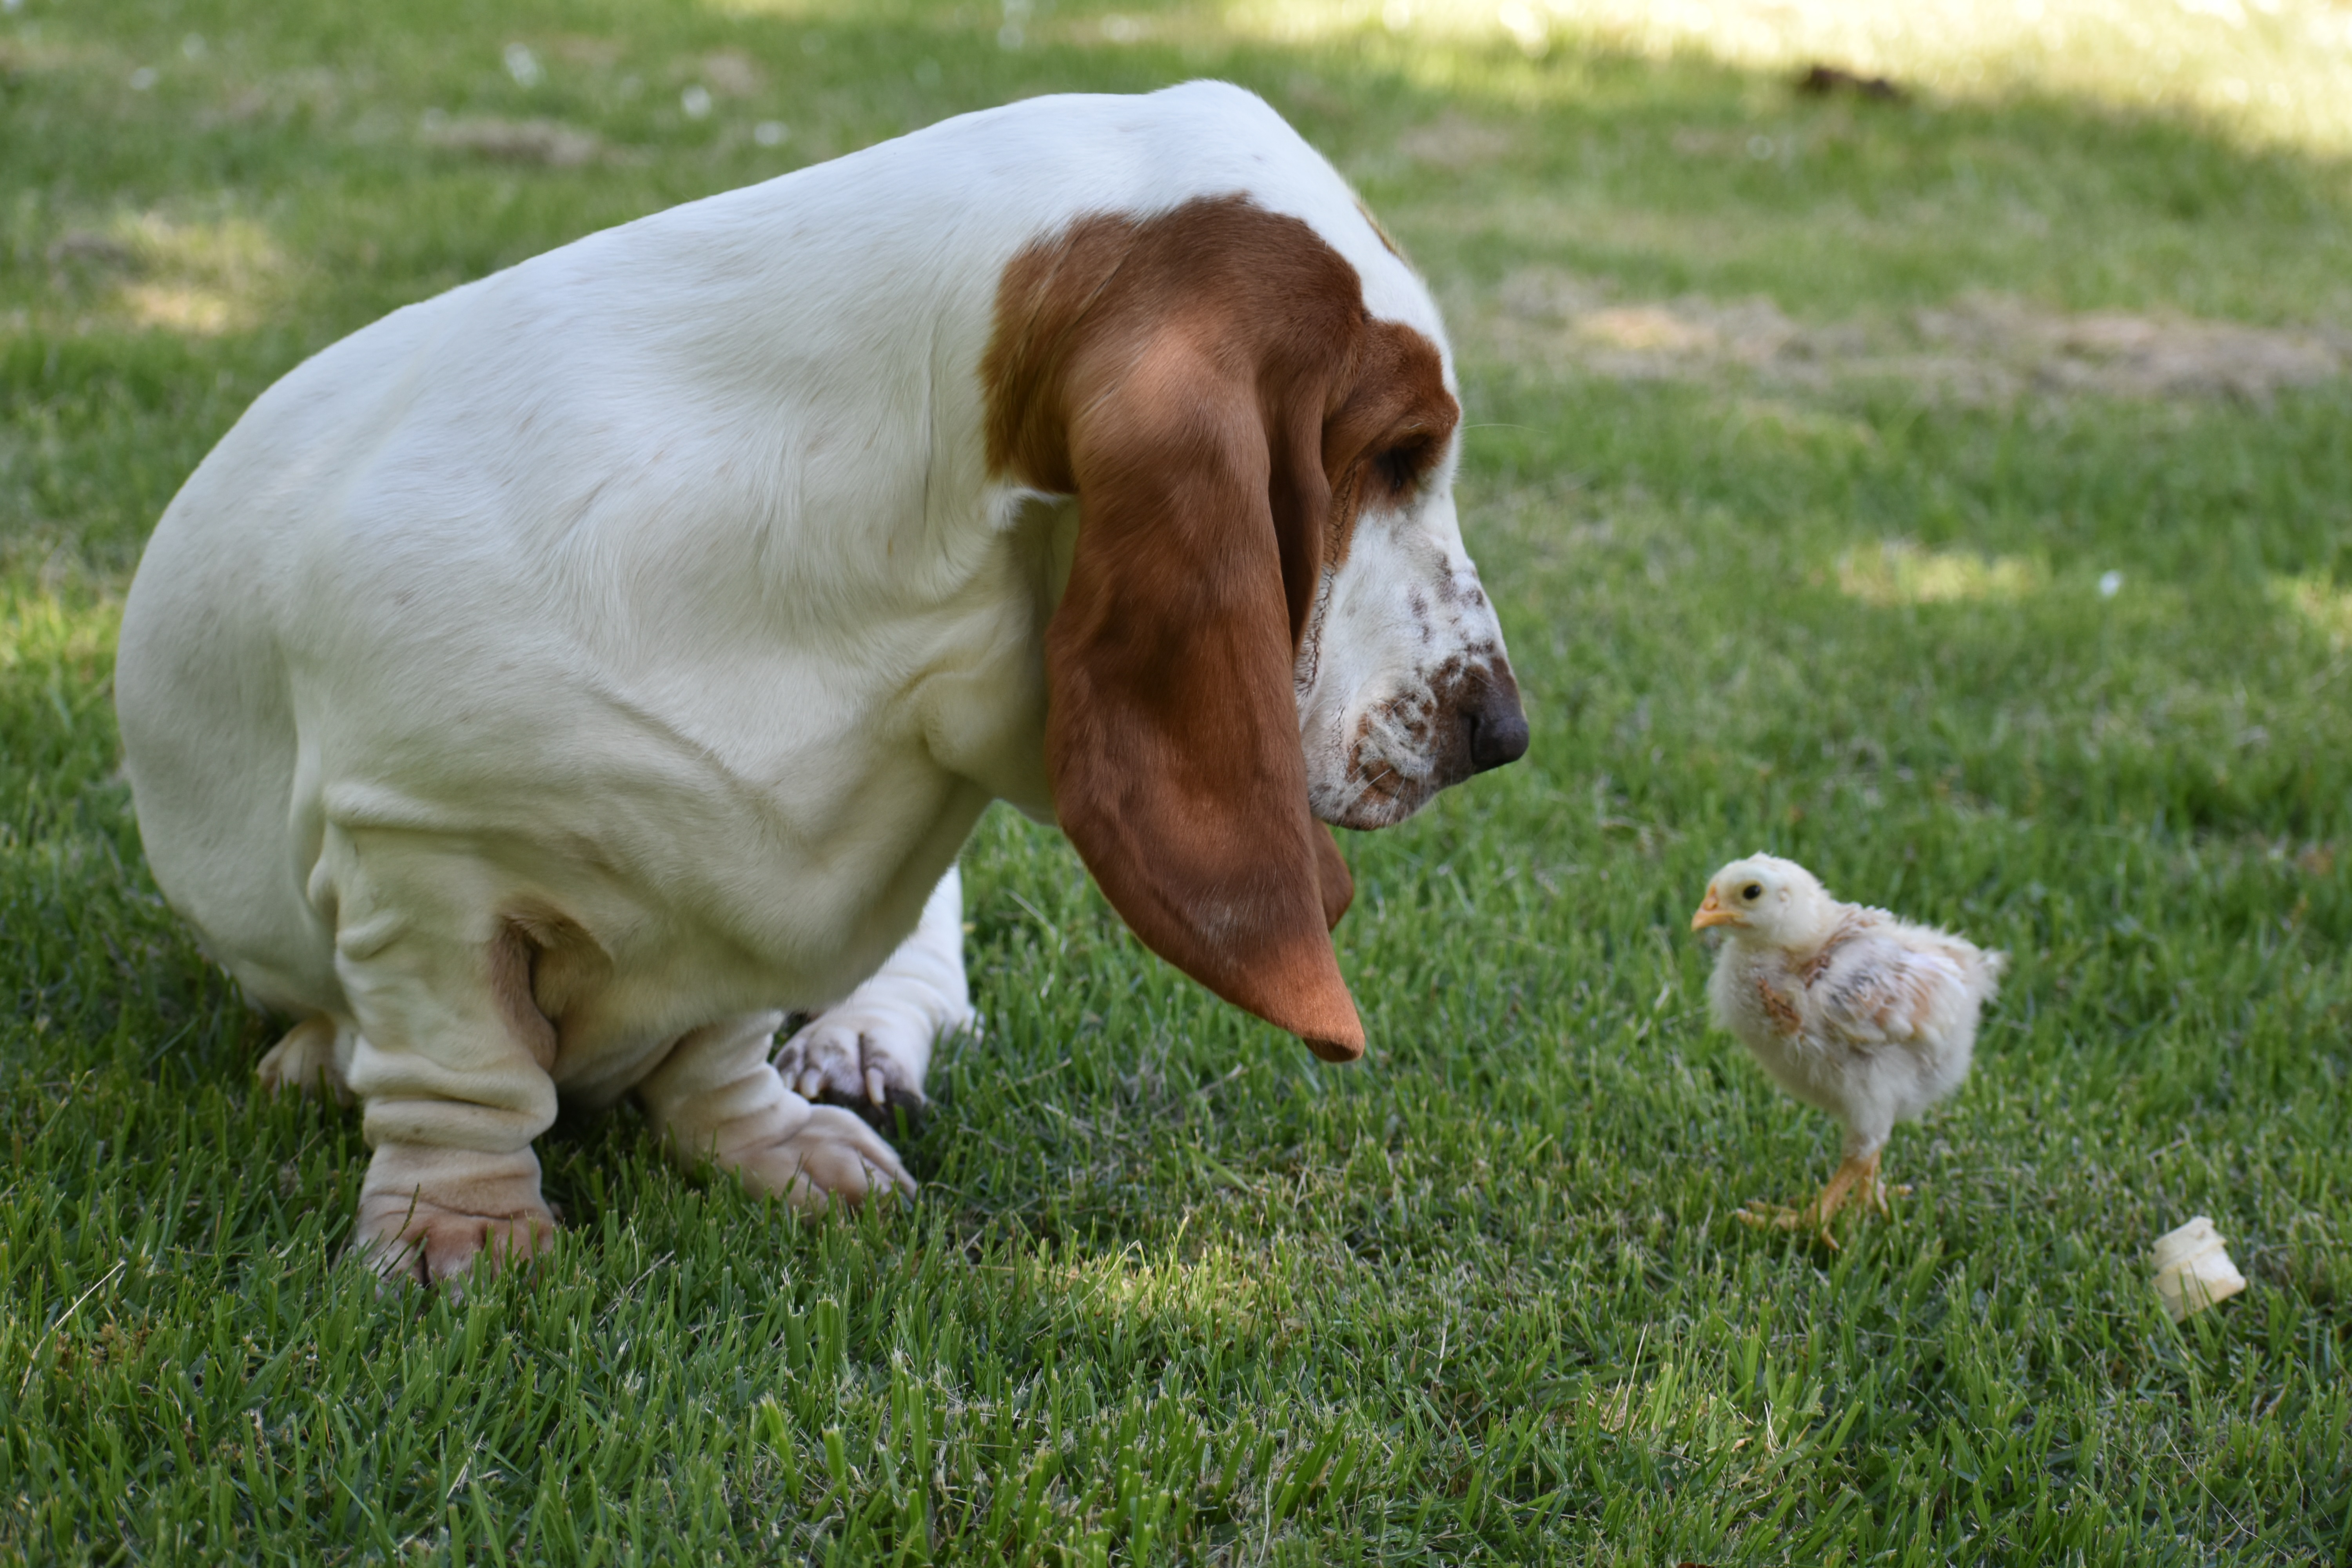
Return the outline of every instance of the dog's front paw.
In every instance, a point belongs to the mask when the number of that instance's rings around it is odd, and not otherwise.
[[[832,1106],[816,1105],[793,1131],[768,1143],[732,1149],[722,1159],[753,1191],[783,1198],[805,1213],[821,1213],[836,1202],[855,1210],[869,1196],[892,1192],[911,1195],[917,1184],[889,1145],[855,1114]]]
[[[814,1103],[847,1108],[879,1131],[895,1131],[899,1110],[914,1121],[926,1106],[921,1082],[930,1041],[898,1038],[912,1025],[849,1009],[838,1009],[819,1016],[789,1037],[779,1049],[773,1062],[786,1085]]]
[[[353,1251],[388,1284],[453,1284],[477,1268],[489,1274],[526,1261],[553,1244],[556,1219],[539,1194],[539,1163],[528,1149],[516,1155],[486,1155],[466,1151],[417,1149],[388,1144],[379,1149],[362,1185],[353,1240]]]

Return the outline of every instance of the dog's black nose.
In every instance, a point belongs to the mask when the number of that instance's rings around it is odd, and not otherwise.
[[[1465,721],[1469,729],[1469,752],[1474,773],[1486,771],[1518,760],[1528,748],[1529,732],[1514,679],[1507,665],[1499,664],[1482,687],[1475,700],[1465,708]]]

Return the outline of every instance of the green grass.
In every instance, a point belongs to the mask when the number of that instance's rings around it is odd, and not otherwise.
[[[541,1149],[568,1232],[544,1268],[448,1298],[379,1297],[341,1256],[366,1152],[352,1118],[256,1095],[251,1066],[270,1037],[156,900],[120,780],[107,682],[119,600],[144,531],[192,464],[273,376],[384,310],[602,226],[1017,95],[1223,74],[1262,89],[1343,165],[1457,307],[1533,266],[1575,273],[1626,301],[1766,294],[1802,323],[1883,321],[1987,292],[2037,306],[2352,330],[2352,168],[2328,152],[2021,78],[1893,106],[1797,99],[1780,75],[1561,34],[1539,61],[1497,38],[1244,26],[1211,9],[1143,14],[1139,43],[1087,5],[1034,5],[1009,50],[1000,6],[512,4],[26,3],[0,20],[0,1560],[29,1562],[1546,1561],[1567,1563],[2340,1563],[2352,1541],[2352,387],[2340,378],[2256,400],[1944,399],[1892,381],[1799,386],[1723,368],[1636,383],[1466,351],[1465,513],[1529,699],[1534,750],[1393,832],[1347,837],[1360,897],[1338,940],[1374,1044],[1361,1065],[1328,1068],[1145,955],[1052,836],[992,815],[966,857],[972,973],[988,1034],[942,1048],[913,1212],[812,1225],[667,1168],[634,1113],[559,1127]],[[1834,1130],[1779,1095],[1703,1015],[1706,958],[1685,927],[1707,871],[1756,847],[1803,858],[1841,891],[1951,924],[2016,956],[1967,1089],[1889,1152],[1915,1194],[1833,1252],[1732,1223],[1743,1200],[1800,1194],[1834,1163]],[[2147,1242],[2210,1213],[2252,1287],[2176,1330],[2147,1284]],[[583,166],[499,163],[436,143],[426,114],[560,121],[601,139]],[[1454,117],[1476,132],[1455,167],[1415,159],[1408,133]],[[515,42],[544,68],[527,88],[501,62]]]

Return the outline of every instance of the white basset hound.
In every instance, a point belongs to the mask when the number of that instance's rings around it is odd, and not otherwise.
[[[1053,96],[952,120],[849,156],[603,232],[389,316],[306,362],[265,394],[201,465],[161,519],[127,601],[116,680],[121,731],[147,855],[163,889],[253,998],[300,1016],[261,1075],[357,1098],[372,1148],[354,1244],[387,1274],[429,1280],[539,1248],[553,1231],[532,1146],[564,1100],[594,1107],[634,1090],[672,1151],[809,1207],[913,1184],[858,1107],[919,1101],[933,1037],[969,1019],[955,855],[992,798],[1061,825],[1119,914],[1149,946],[1219,994],[1346,1060],[1364,1038],[1328,936],[1352,886],[1322,821],[1366,829],[1401,821],[1444,786],[1521,754],[1528,734],[1495,617],[1460,540],[1452,498],[1459,408],[1437,310],[1341,178],[1257,97],[1202,82],[1142,97]],[[818,1014],[772,1061],[779,1024],[794,1010]]]

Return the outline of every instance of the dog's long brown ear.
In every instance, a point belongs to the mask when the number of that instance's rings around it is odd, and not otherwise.
[[[1328,831],[1317,833],[1319,888],[1328,929],[1336,929],[1351,903],[1354,892],[1350,868]]]
[[[1047,760],[1061,823],[1113,905],[1146,944],[1222,996],[1299,1036],[1325,1059],[1351,1060],[1364,1050],[1362,1028],[1330,943],[1328,928],[1351,891],[1335,846],[1309,813],[1293,682],[1292,615],[1270,490],[1274,455],[1255,380],[1236,374],[1182,331],[1169,331],[1143,347],[1074,422],[1069,450],[1081,514],[1069,585],[1047,631]]]
[[[1360,1056],[1364,1034],[1328,935],[1353,893],[1344,860],[1308,807],[1293,680],[1296,653],[1325,567],[1333,500],[1324,437],[1367,331],[1356,272],[1304,222],[1229,196],[1200,199],[1150,218],[1097,214],[1013,257],[1001,279],[995,330],[983,363],[990,470],[1040,490],[1077,497],[1081,522],[1067,586],[1046,631],[1047,763],[1060,823],[1116,909],[1148,946],[1225,998],[1297,1035],[1328,1060]]]

